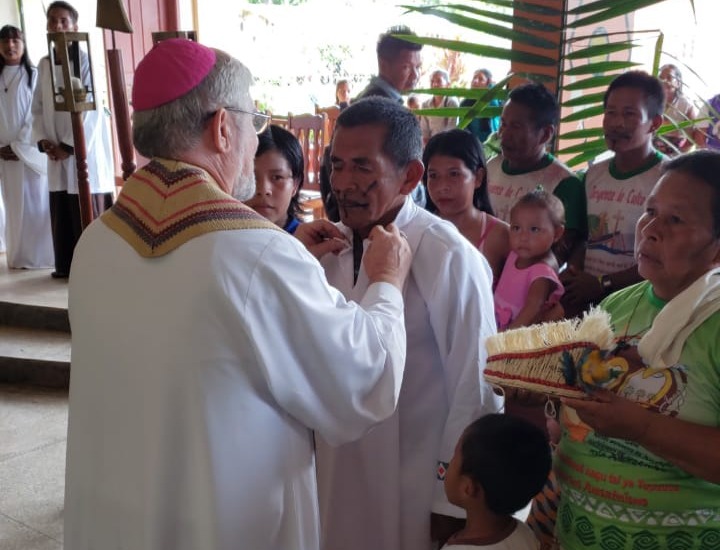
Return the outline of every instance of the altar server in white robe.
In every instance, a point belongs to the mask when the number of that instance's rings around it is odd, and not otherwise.
[[[51,71],[55,69],[56,81],[62,82],[61,65],[52,66],[47,55],[38,64],[38,84],[35,91],[32,108],[33,118],[33,138],[41,152],[47,155],[47,165],[52,235],[55,259],[55,271],[51,274],[56,278],[67,278],[72,260],[74,248],[82,231],[81,227],[74,139],[70,113],[55,110]],[[87,155],[88,174],[93,212],[96,217],[112,204],[115,187],[109,120],[98,97],[96,97],[97,110],[82,112]],[[66,2],[57,0],[49,5],[47,11],[47,32],[74,32],[78,30],[78,11]],[[91,86],[89,60],[87,54],[79,47],[70,48],[71,64],[80,67],[80,80],[88,90]]]
[[[32,122],[31,105],[38,72],[32,65],[26,50],[22,30],[8,24],[0,29],[0,77],[2,89],[0,96],[0,182],[6,213],[6,257],[9,268],[48,268],[53,266],[53,255],[50,226],[46,172],[46,160],[31,139]]]
[[[500,410],[501,401],[481,378],[485,362],[484,339],[495,332],[491,273],[487,261],[453,226],[415,205],[408,197],[422,176],[422,137],[419,123],[410,111],[386,98],[366,98],[349,106],[338,119],[331,150],[331,185],[338,203],[341,221],[336,227],[353,245],[338,255],[329,254],[320,259],[330,283],[340,289],[348,300],[356,300],[365,293],[369,282],[364,264],[369,232],[374,225],[393,223],[406,235],[414,254],[411,274],[404,289],[406,327],[408,342],[406,370],[397,413],[356,442],[334,448],[319,437],[318,468],[323,549],[330,550],[430,550],[432,540],[441,542],[463,524],[464,511],[447,502],[442,483],[456,444],[465,427],[479,416]],[[300,236],[313,230],[320,235],[329,222],[309,226]]]
[[[169,39],[154,46],[136,68],[132,95],[134,146],[151,161],[127,180],[115,204],[85,230],[77,247],[69,284],[69,315],[73,330],[63,547],[75,550],[118,548],[137,550],[319,550],[319,525],[312,429],[336,445],[358,437],[394,412],[401,386],[406,344],[401,290],[411,263],[410,247],[395,228],[374,228],[366,260],[370,285],[353,303],[328,284],[321,266],[299,241],[240,202],[254,194],[254,152],[268,116],[255,113],[249,89],[253,77],[241,63],[225,53],[184,39]],[[342,243],[331,239],[318,245],[315,254],[340,248]]]

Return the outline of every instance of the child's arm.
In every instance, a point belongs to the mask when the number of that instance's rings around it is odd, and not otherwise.
[[[511,329],[526,326],[540,322],[545,305],[549,296],[556,289],[556,282],[544,277],[540,277],[531,282],[525,304],[515,319],[508,325],[507,329]]]

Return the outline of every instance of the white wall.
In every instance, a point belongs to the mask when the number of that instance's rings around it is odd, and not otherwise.
[[[20,25],[19,17],[15,0],[0,0],[0,27],[1,27],[7,24],[13,25],[19,27]]]
[[[695,101],[698,97],[707,99],[720,92],[720,72],[717,68],[718,44],[717,46],[718,20],[720,13],[720,2],[716,0],[694,0],[696,14],[693,16],[690,0],[667,0],[658,5],[638,11],[636,15],[636,28],[653,29],[660,27],[665,36],[663,48],[664,54],[661,58],[660,64],[669,63],[677,64],[683,74],[687,95]],[[645,64],[645,69],[650,70],[653,53],[649,47],[639,52],[639,60]]]

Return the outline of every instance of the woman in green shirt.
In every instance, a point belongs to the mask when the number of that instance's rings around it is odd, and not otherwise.
[[[720,337],[720,152],[698,151],[671,160],[647,200],[645,211],[637,223],[635,252],[639,273],[647,280],[608,296],[600,305],[611,314],[622,367],[586,400],[564,399],[561,415],[562,434],[555,461],[555,473],[562,493],[555,531],[562,549],[691,549],[720,548]]]

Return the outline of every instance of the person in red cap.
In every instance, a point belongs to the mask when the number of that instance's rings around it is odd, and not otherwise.
[[[38,63],[38,81],[34,94],[32,107],[33,121],[33,138],[40,151],[47,155],[47,169],[51,225],[55,264],[54,278],[66,279],[69,275],[74,249],[82,231],[78,193],[78,180],[74,153],[75,149],[71,118],[69,113],[55,110],[50,58],[46,56]],[[93,214],[97,216],[112,205],[115,188],[109,121],[101,105],[96,110],[83,112],[83,124],[87,150],[87,162]],[[72,5],[61,0],[50,3],[47,12],[47,32],[77,32],[78,12]],[[87,53],[76,47],[71,53],[71,62],[79,64],[82,83],[86,88],[91,87],[90,67]],[[56,79],[60,76],[60,65],[55,65]]]
[[[249,70],[227,54],[182,38],[158,43],[137,66],[132,94],[134,145],[150,161],[128,179],[114,206],[84,231],[76,250],[68,291],[73,353],[70,393],[65,505],[64,548],[76,550],[115,548],[138,550],[317,550],[320,546],[312,429],[336,445],[357,438],[395,411],[402,379],[406,345],[401,291],[409,269],[411,250],[396,228],[375,228],[363,264],[372,283],[358,302],[350,302],[329,285],[314,255],[343,247],[339,233],[308,251],[302,243],[240,202],[253,194],[254,151],[268,117],[253,111]]]

